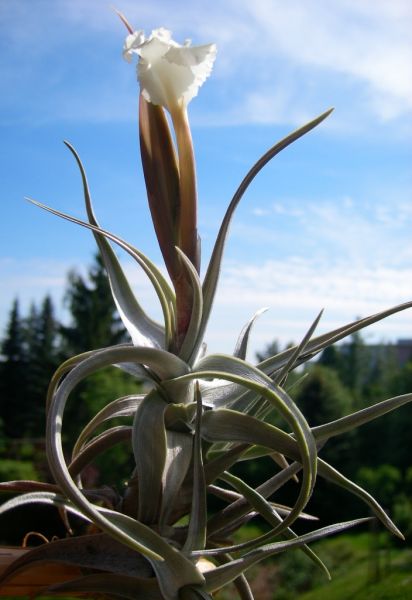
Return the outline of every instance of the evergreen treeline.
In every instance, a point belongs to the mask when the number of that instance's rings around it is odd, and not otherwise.
[[[401,358],[397,346],[390,344],[366,345],[360,334],[355,334],[344,344],[332,346],[324,351],[317,360],[302,371],[295,372],[287,383],[291,394],[312,427],[333,420],[387,398],[412,392],[412,343],[409,358],[405,360],[405,352]],[[371,492],[391,514],[412,543],[412,405],[409,404],[351,432],[329,440],[321,450],[321,457],[330,462],[344,474]],[[364,504],[340,488],[319,479],[307,510],[321,519],[321,524],[352,518],[356,514],[365,516]],[[291,482],[285,492],[285,502],[292,503],[296,497],[297,486]],[[278,344],[274,341],[266,350],[258,355],[258,360],[262,360],[278,349]],[[257,484],[264,477],[248,466],[249,472]],[[268,468],[272,468],[268,461]]]
[[[44,439],[45,399],[48,383],[55,369],[68,357],[93,349],[129,341],[116,313],[102,261],[97,257],[85,278],[74,272],[69,274],[65,302],[70,315],[70,323],[64,325],[57,320],[51,298],[47,296],[39,306],[33,304],[27,315],[22,315],[17,300],[13,303],[4,336],[0,343],[0,480],[47,478],[47,462],[44,455]],[[288,384],[290,392],[312,427],[396,395],[412,392],[412,359],[400,361],[392,345],[367,346],[358,333],[347,343],[329,348],[307,369],[293,373]],[[370,490],[388,510],[392,510],[399,526],[412,536],[412,435],[412,405],[406,406],[354,431],[330,440],[321,451],[322,458],[329,460],[344,474]],[[137,392],[139,384],[124,372],[112,367],[89,377],[70,398],[64,425],[65,438],[71,442],[85,423],[101,406],[119,396]],[[363,505],[343,490],[320,481],[307,509],[327,523],[365,514]],[[117,447],[87,473],[90,483],[118,484],[130,474],[128,448]],[[240,466],[249,481],[256,484],[267,477],[252,461]],[[296,484],[290,482],[284,492],[284,503],[293,503],[296,496]],[[258,361],[279,350],[276,341],[258,356]],[[274,470],[273,462],[267,458],[266,468]]]
[[[65,301],[70,317],[69,323],[64,325],[57,320],[51,298],[47,296],[39,306],[33,304],[26,315],[22,315],[18,300],[14,301],[3,338],[0,343],[0,480],[47,477],[47,462],[44,455],[45,403],[48,384],[53,373],[60,364],[69,357],[89,350],[129,341],[116,312],[104,267],[97,256],[85,278],[74,272],[69,274]],[[75,392],[69,400],[67,416],[64,425],[64,432],[68,441],[78,434],[82,427],[101,406],[117,397],[137,392],[139,384],[123,371],[113,368],[102,371],[86,380]],[[90,469],[89,477],[94,481],[110,478],[110,470],[114,479],[118,476],[118,467],[127,461],[126,451],[120,448],[96,469]]]

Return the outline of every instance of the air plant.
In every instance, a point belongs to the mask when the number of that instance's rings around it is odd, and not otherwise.
[[[53,541],[30,551],[10,565],[0,584],[37,562],[66,563],[84,569],[82,577],[48,588],[48,593],[90,592],[138,600],[205,600],[232,581],[241,600],[253,599],[245,574],[251,564],[297,547],[329,577],[327,567],[307,544],[369,520],[356,519],[297,535],[291,528],[298,518],[309,518],[304,511],[319,476],[358,496],[389,531],[402,539],[400,531],[372,496],[321,458],[321,449],[328,440],[412,401],[412,394],[395,397],[329,423],[311,428],[285,387],[289,374],[327,347],[362,328],[412,306],[410,301],[315,337],[319,314],[300,343],[254,365],[246,360],[247,344],[258,311],[240,332],[233,355],[207,354],[204,337],[219,278],[223,251],[231,219],[245,191],[262,168],[280,152],[324,121],[331,109],[284,138],[267,151],[248,172],[229,203],[202,283],[199,276],[200,250],[196,218],[197,199],[194,155],[186,107],[210,73],[217,52],[214,44],[193,47],[187,42],[182,46],[173,41],[169,30],[157,29],[147,38],[120,15],[128,30],[123,54],[128,60],[137,53],[140,88],[139,129],[142,162],[152,220],[170,280],[138,248],[100,227],[95,215],[84,168],[76,150],[66,142],[80,169],[88,221],[83,221],[33,201],[42,208],[92,231],[105,265],[115,304],[133,343],[97,349],[74,357],[62,364],[52,378],[47,397],[46,447],[54,485],[26,481],[1,483],[0,489],[23,493],[2,505],[0,513],[35,502],[58,507],[68,524],[71,514],[93,524],[95,532]],[[66,460],[62,446],[65,407],[72,390],[88,376],[112,364],[145,381],[148,392],[115,399],[102,408],[83,429],[72,449],[71,460]],[[82,485],[82,470],[109,448],[127,440],[136,461],[123,495],[107,487],[92,490]],[[162,325],[148,316],[136,298],[112,247],[111,242],[127,252],[148,277],[156,293],[163,315]],[[273,458],[273,470],[264,482],[255,489],[232,472],[238,461],[258,460],[268,456]],[[239,544],[233,535],[257,514],[270,525],[269,531]],[[278,504],[273,495],[293,477],[298,481],[296,500],[291,508]],[[133,417],[133,425],[109,425],[113,418]],[[283,418],[284,430],[268,422],[275,412]],[[210,500],[218,496],[225,507],[212,511]]]

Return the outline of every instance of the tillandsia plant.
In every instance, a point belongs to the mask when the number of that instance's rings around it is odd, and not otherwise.
[[[366,491],[321,458],[321,449],[330,439],[412,401],[412,394],[395,397],[334,421],[311,428],[286,388],[289,374],[330,345],[368,325],[412,306],[411,301],[320,335],[314,334],[320,315],[314,321],[301,343],[255,365],[245,360],[250,331],[259,312],[243,327],[232,355],[207,354],[203,338],[216,291],[226,237],[236,207],[255,176],[278,153],[316,127],[330,114],[329,110],[274,145],[250,169],[231,200],[217,236],[204,279],[200,280],[200,245],[197,231],[195,162],[186,108],[212,70],[217,48],[212,44],[195,47],[176,43],[166,29],[156,29],[147,39],[142,31],[135,31],[121,14],[128,31],[123,52],[126,60],[138,55],[137,73],[140,84],[139,130],[141,154],[148,199],[154,227],[170,280],[143,254],[132,245],[100,227],[94,213],[84,168],[74,148],[66,143],[77,162],[82,178],[87,221],[82,221],[35,202],[38,206],[92,231],[105,264],[115,304],[133,343],[93,350],[69,359],[55,372],[48,391],[46,436],[48,460],[55,484],[28,481],[3,483],[0,489],[23,493],[2,505],[0,513],[35,502],[58,507],[67,524],[68,536],[28,551],[4,572],[2,583],[36,563],[55,562],[78,566],[82,575],[74,580],[49,587],[48,592],[95,593],[138,600],[206,600],[232,581],[241,600],[254,598],[244,573],[256,562],[297,547],[329,577],[328,570],[308,543],[364,522],[364,518],[325,527],[298,536],[291,528],[297,519],[309,517],[304,511],[319,476],[358,496],[389,531],[402,539],[402,535],[377,501]],[[148,392],[114,399],[87,423],[73,446],[69,461],[63,452],[62,435],[66,403],[73,389],[88,376],[112,364],[146,382]],[[103,452],[123,441],[128,441],[136,464],[123,494],[111,488],[89,489],[83,485],[82,471]],[[118,261],[110,241],[128,253],[149,278],[161,306],[163,318],[161,325],[148,316],[137,300]],[[270,456],[274,467],[265,482],[255,489],[233,473],[233,467],[240,462]],[[268,532],[236,544],[235,533],[258,514],[270,526]],[[290,508],[277,503],[274,494],[293,477],[298,483],[295,503]],[[94,525],[86,534],[73,537],[70,533],[70,514]],[[113,418],[133,417],[133,425],[109,424]],[[283,429],[268,422],[275,412],[283,418]],[[224,504],[222,509],[212,509],[216,496]]]

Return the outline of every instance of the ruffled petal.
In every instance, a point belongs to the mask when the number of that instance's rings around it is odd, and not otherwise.
[[[163,28],[153,30],[150,37],[146,40],[142,31],[138,31],[126,37],[123,54],[129,62],[133,53],[139,55],[138,76],[142,93],[146,100],[156,105],[161,105],[170,111],[175,105],[187,105],[193,97],[197,95],[199,89],[211,72],[216,55],[216,45],[212,44],[191,47],[188,39],[183,46],[172,40],[170,31]]]

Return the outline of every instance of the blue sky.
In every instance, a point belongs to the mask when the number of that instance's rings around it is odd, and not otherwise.
[[[203,264],[207,262],[220,220],[235,189],[250,166],[272,143],[333,105],[336,110],[325,123],[277,157],[252,184],[236,214],[226,252],[222,280],[207,338],[211,351],[231,351],[240,328],[259,307],[271,307],[256,325],[251,352],[277,338],[283,343],[300,338],[321,308],[326,308],[319,332],[412,298],[412,168],[412,6],[409,0],[252,0],[149,2],[122,0],[117,6],[136,28],[148,31],[161,25],[171,29],[177,42],[192,38],[194,44],[216,42],[218,54],[213,73],[189,107],[197,158],[199,197],[199,227],[203,243]],[[1,202],[3,214],[0,226],[0,324],[3,328],[13,298],[19,296],[23,310],[50,292],[63,316],[61,305],[68,269],[86,270],[94,252],[93,237],[87,232],[25,203],[26,195],[82,218],[84,214],[79,176],[62,139],[71,140],[84,160],[101,224],[129,240],[161,265],[148,213],[138,151],[136,106],[138,90],[133,67],[122,60],[121,52],[125,31],[107,1],[91,0],[2,0],[0,7],[0,73],[2,84],[0,103]],[[404,313],[368,330],[368,340],[412,338],[412,315]],[[141,300],[155,316],[159,314],[143,276],[124,258],[125,267]]]

